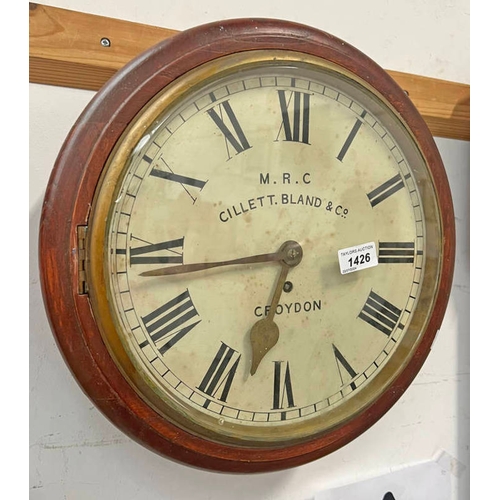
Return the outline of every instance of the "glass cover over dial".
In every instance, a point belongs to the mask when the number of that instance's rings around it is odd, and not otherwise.
[[[441,228],[433,186],[427,167],[411,136],[381,97],[351,75],[332,64],[303,54],[258,51],[226,57],[194,70],[164,89],[134,120],[111,155],[97,191],[90,224],[89,293],[104,340],[124,375],[152,407],[181,427],[218,442],[248,446],[270,446],[307,440],[348,421],[375,401],[407,364],[419,341],[432,309],[440,263]]]

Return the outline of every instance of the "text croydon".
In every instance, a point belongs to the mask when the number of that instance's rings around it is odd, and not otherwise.
[[[320,311],[322,306],[321,300],[311,300],[313,301],[296,302],[279,304],[276,308],[275,314],[280,315],[284,313],[287,314],[297,314],[303,312]],[[270,310],[270,304],[265,306],[257,306],[254,310],[254,315],[257,317],[267,316]]]

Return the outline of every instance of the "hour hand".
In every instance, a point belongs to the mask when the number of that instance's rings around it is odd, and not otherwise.
[[[282,268],[273,292],[269,311],[266,317],[256,322],[252,327],[250,333],[250,339],[252,351],[252,361],[250,374],[254,375],[263,358],[271,348],[275,346],[278,341],[280,332],[277,324],[273,320],[289,270],[300,263],[303,254],[301,246],[297,243],[293,241],[288,241],[281,246],[280,250],[286,255],[281,262]]]
[[[271,304],[269,311],[266,317],[256,322],[253,326],[250,332],[250,339],[252,350],[252,362],[250,374],[254,375],[260,363],[265,355],[271,348],[275,346],[279,338],[279,328],[273,319],[289,269],[287,265],[283,265],[278,281],[275,287]]]

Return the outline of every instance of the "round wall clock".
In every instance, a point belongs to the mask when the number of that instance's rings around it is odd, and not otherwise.
[[[195,27],[153,47],[127,65],[91,101],[66,138],[50,179],[42,212],[39,250],[44,301],[55,337],[71,371],[91,400],[115,425],[137,441],[160,454],[191,465],[221,471],[253,472],[275,470],[303,464],[325,455],[350,442],[382,417],[410,385],[426,358],[443,317],[450,292],[454,259],[454,216],[448,182],[431,133],[403,90],[373,61],[343,41],[312,28],[284,21],[241,19]]]

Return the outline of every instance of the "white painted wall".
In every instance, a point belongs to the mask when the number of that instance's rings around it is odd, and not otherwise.
[[[457,254],[454,284],[446,317],[427,361],[412,386],[384,418],[353,442],[329,456],[307,465],[287,471],[255,475],[228,475],[196,470],[160,457],[131,441],[102,416],[73,380],[54,342],[43,308],[38,276],[37,251],[38,224],[45,187],[58,151],[71,126],[94,93],[87,91],[30,84],[30,442],[30,498],[34,500],[50,499],[191,500],[203,499],[274,500],[308,500],[322,490],[385,473],[404,466],[431,459],[443,451],[458,461],[452,472],[454,499],[469,499],[469,175],[469,142],[436,139],[449,177],[456,211]],[[201,23],[220,19],[251,16],[283,18],[308,24],[330,32],[359,48],[385,68],[467,83],[469,79],[469,3],[465,0],[352,0],[340,3],[330,0],[284,1],[254,0],[250,2],[185,0],[123,0],[114,2],[99,0],[59,0],[43,2],[49,5],[182,30]]]

